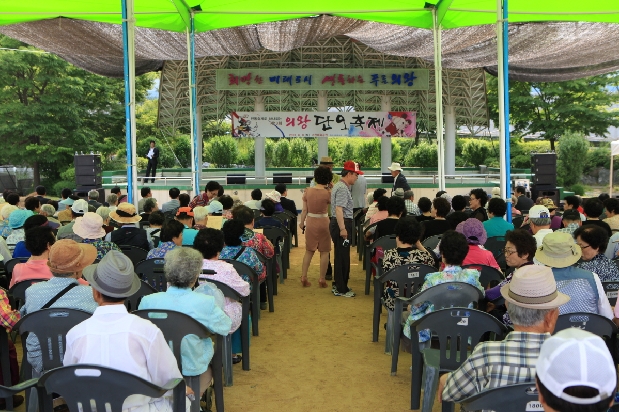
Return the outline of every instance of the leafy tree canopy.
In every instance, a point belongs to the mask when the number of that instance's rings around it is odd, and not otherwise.
[[[554,151],[554,143],[557,139],[571,131],[575,133],[605,135],[609,126],[619,126],[619,114],[610,107],[619,99],[617,95],[617,86],[619,82],[619,72],[613,74],[594,76],[576,80],[561,82],[510,82],[510,122],[515,128],[515,133],[522,136],[526,134],[540,132],[551,142],[551,147]],[[487,75],[488,103],[491,119],[498,123],[498,83],[497,78]]]

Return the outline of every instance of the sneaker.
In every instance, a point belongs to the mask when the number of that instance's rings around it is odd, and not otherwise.
[[[334,295],[336,296],[349,297],[347,298],[355,297],[356,295],[354,292],[350,291],[349,291],[345,293],[341,293],[336,290],[335,292],[334,290]]]

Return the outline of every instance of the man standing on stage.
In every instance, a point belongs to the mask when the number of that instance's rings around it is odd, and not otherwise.
[[[351,193],[351,188],[357,180],[359,175],[364,174],[359,169],[359,165],[352,161],[345,161],[339,182],[334,185],[331,195],[331,211],[330,232],[332,240],[334,243],[334,275],[335,281],[332,292],[335,296],[354,297],[355,293],[348,288],[348,284],[350,269],[350,245],[352,234],[353,200]]]
[[[143,183],[147,183],[151,171],[152,169],[152,176],[151,183],[154,183],[155,179],[159,155],[159,150],[156,146],[156,142],[152,139],[150,142],[150,148],[148,154],[145,156],[148,158],[148,162],[146,174],[146,178],[143,181]]]
[[[401,167],[400,163],[393,162],[391,166],[387,169],[391,171],[392,178],[394,178],[394,182],[392,190],[392,194],[398,188],[402,188],[405,192],[410,190],[410,187],[404,175],[400,172],[404,171]]]

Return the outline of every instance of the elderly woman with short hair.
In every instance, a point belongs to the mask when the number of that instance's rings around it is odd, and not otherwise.
[[[106,201],[109,205],[110,212],[116,210],[118,203],[118,196],[115,194],[111,194],[107,196]]]
[[[204,206],[198,206],[193,209],[194,217],[194,223],[193,228],[197,230],[205,229],[208,221],[208,209]]]
[[[167,291],[144,296],[138,309],[156,309],[177,311],[192,317],[214,333],[225,336],[229,333],[231,326],[231,320],[217,304],[213,297],[191,289],[195,284],[199,275],[202,271],[203,255],[195,249],[179,247],[168,252],[165,259],[164,271],[166,278],[170,285]],[[213,355],[213,343],[210,338],[201,339],[194,335],[187,335],[181,343],[182,367],[182,375],[187,376],[200,376],[200,385],[201,391],[205,391],[210,385],[212,375],[209,365]]]
[[[114,230],[114,226],[110,225],[110,214],[112,211],[112,209],[104,206],[100,206],[102,207],[97,208],[96,213],[97,214],[102,217],[103,221],[103,229],[105,230],[106,234],[111,232]]]
[[[619,281],[619,268],[605,254],[609,242],[609,238],[605,229],[599,226],[591,224],[586,224],[577,229],[574,233],[574,237],[582,252],[582,256],[580,261],[575,266],[597,274],[601,282],[615,281]]]

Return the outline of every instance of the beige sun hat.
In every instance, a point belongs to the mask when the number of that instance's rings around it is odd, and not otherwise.
[[[331,157],[329,156],[322,156],[320,159],[320,164],[323,165],[329,165],[333,164],[333,161]]]
[[[568,302],[571,298],[557,290],[556,283],[551,268],[545,266],[533,265],[527,265],[516,270],[513,275],[511,282],[501,288],[501,294],[507,302],[526,308],[539,309],[554,309]]]
[[[542,244],[537,250],[535,256],[536,260],[545,265],[550,267],[561,268],[572,266],[581,258],[582,252],[581,248],[575,243],[571,234],[563,232],[553,232],[544,236]]]
[[[110,213],[110,217],[115,221],[121,223],[135,223],[140,221],[143,218],[137,214],[135,207],[133,204],[126,202],[119,204],[116,210]]]
[[[401,163],[393,162],[389,168],[388,166],[388,170],[393,171],[401,171],[403,170],[400,164]]]
[[[103,220],[101,216],[96,213],[90,212],[86,212],[83,217],[77,217],[74,224],[73,229],[74,233],[84,239],[99,239],[105,236],[106,233],[102,226],[103,226]]]

